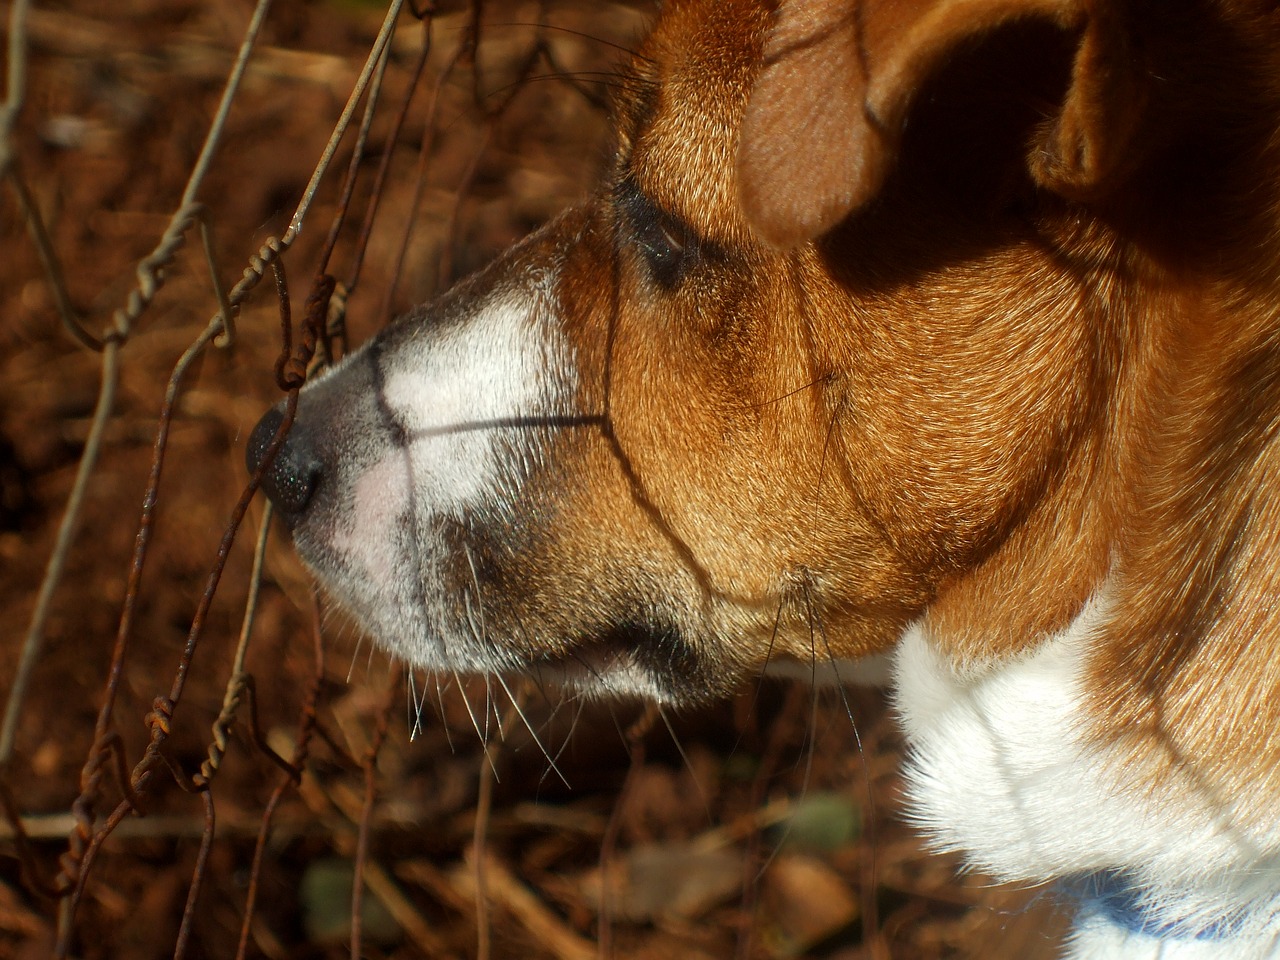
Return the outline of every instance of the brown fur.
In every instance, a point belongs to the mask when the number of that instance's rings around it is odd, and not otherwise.
[[[1027,654],[1105,591],[1109,618],[1092,643],[1085,681],[1094,737],[1127,746],[1130,771],[1183,777],[1194,790],[1228,791],[1269,816],[1280,790],[1280,446],[1280,8],[1263,0],[788,0],[775,9],[751,0],[669,0],[620,88],[617,158],[603,189],[421,314],[388,331],[359,360],[303,396],[300,418],[315,417],[311,442],[343,454],[327,404],[357,409],[411,474],[413,460],[384,397],[378,410],[363,395],[383,381],[382,360],[435,324],[463,323],[510,280],[569,342],[577,393],[569,426],[532,425],[536,463],[468,515],[415,515],[430,531],[434,623],[421,627],[426,654],[445,632],[479,650],[467,666],[634,667],[671,699],[708,697],[758,673],[770,658],[852,658],[889,649],[916,620],[956,666],[989,665]],[[320,518],[294,518],[323,562],[343,501],[340,469],[320,483]],[[332,580],[364,574],[359,564],[331,563]],[[370,603],[399,596],[361,584]]]
[[[829,653],[854,656],[884,648],[927,605],[932,632],[962,661],[1014,656],[1069,621],[1110,572],[1116,610],[1090,680],[1102,731],[1125,731],[1138,746],[1198,758],[1210,779],[1242,788],[1260,766],[1279,770],[1280,658],[1276,656],[1278,337],[1277,201],[1280,25],[1273,9],[1246,3],[970,3],[784,3],[773,28],[756,3],[672,3],[635,63],[636,81],[622,104],[618,180],[628,177],[710,248],[696,283],[656,297],[626,250],[609,263],[617,225],[608,194],[562,227],[594,237],[569,253],[565,284],[571,335],[593,379],[582,402],[609,415],[615,447],[586,452],[543,568],[592,577],[602,528],[648,560],[647,574],[693,608],[708,594],[734,603],[741,645],[715,652],[728,674],[760,663],[782,608],[774,653],[814,654],[810,613],[820,616]],[[812,45],[797,33],[799,21],[823,32]],[[600,277],[614,277],[602,306]]]

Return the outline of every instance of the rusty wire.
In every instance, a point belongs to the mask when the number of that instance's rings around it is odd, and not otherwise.
[[[125,780],[126,798],[106,821],[95,829],[93,811],[104,752],[95,748],[86,767],[82,792],[73,806],[78,824],[62,862],[61,886],[68,891],[60,917],[57,957],[68,955],[76,911],[93,855],[127,813],[138,811],[156,767],[163,767],[182,788],[201,794],[205,808],[205,826],[174,956],[184,954],[206,861],[213,841],[215,818],[212,797],[208,788],[218,769],[229,726],[243,695],[250,697],[253,735],[261,750],[286,771],[286,783],[297,783],[299,766],[284,760],[268,747],[258,730],[251,683],[241,670],[252,622],[252,608],[247,605],[242,637],[206,761],[195,778],[189,779],[161,752],[171,732],[173,712],[180,701],[195,650],[238,529],[265,472],[282,444],[296,412],[297,394],[305,379],[305,370],[315,352],[328,309],[327,295],[314,296],[298,350],[293,350],[287,295],[281,293],[282,355],[277,367],[280,388],[288,391],[286,414],[261,463],[234,507],[192,622],[186,646],[168,695],[158,696],[146,721],[151,735],[145,754]],[[211,324],[178,364],[170,381],[148,489],[148,507],[155,505],[168,425],[172,420],[173,401],[190,362],[208,342],[214,328]],[[134,569],[139,579],[146,551],[148,520],[140,529]],[[112,662],[111,684],[118,684],[123,662],[123,653]],[[121,635],[126,639],[132,602],[127,600]],[[279,291],[287,291],[282,265],[276,264]],[[137,582],[133,581],[128,596],[136,600]],[[265,550],[265,537],[260,533],[258,552]],[[103,712],[109,717],[109,701]]]
[[[114,313],[112,328],[97,342],[103,353],[99,398],[80,467],[36,605],[10,693],[0,743],[0,768],[8,763],[31,669],[37,659],[53,594],[61,580],[86,493],[113,407],[119,376],[119,356],[137,321],[151,304],[162,283],[165,271],[193,225],[200,225],[205,255],[219,311],[174,366],[159,418],[151,469],[103,704],[100,711],[93,746],[82,772],[80,795],[72,806],[77,822],[57,879],[51,884],[35,883],[66,897],[59,938],[61,953],[69,949],[69,931],[83,884],[84,861],[119,821],[120,809],[102,826],[95,826],[95,810],[105,759],[119,756],[119,741],[109,730],[116,695],[123,672],[159,492],[169,428],[185,374],[211,341],[228,347],[234,339],[233,315],[269,264],[274,263],[301,228],[307,208],[374,67],[383,57],[400,3],[392,3],[374,49],[284,238],[267,241],[252,259],[244,277],[228,295],[221,286],[212,247],[207,209],[193,199],[204,179],[271,0],[260,0],[246,32],[216,115],[188,181],[182,201],[156,248],[137,265],[138,281],[125,306]],[[227,527],[168,696],[157,697],[148,722],[152,737],[146,754],[122,785],[127,793],[127,808],[137,812],[169,731],[172,713],[178,703],[203,624],[241,519],[260,481],[260,474],[246,487]],[[23,49],[21,27],[22,4],[12,9],[9,95],[0,122],[4,148],[21,100],[23,64],[11,51]],[[238,703],[245,679],[233,673],[227,700]],[[299,366],[305,370],[318,337],[308,334]],[[328,295],[317,300],[321,328],[328,322]],[[217,768],[216,760],[201,774],[206,783]],[[295,395],[303,380],[296,377],[289,386]],[[6,171],[11,171],[10,157],[5,153]],[[15,820],[15,832],[21,837],[21,824]]]
[[[198,221],[219,312],[202,338],[206,341],[219,333],[219,345],[228,346],[233,342],[233,311],[218,276],[206,211],[194,199],[204,180],[263,21],[270,6],[270,0],[259,0],[225,87],[223,95],[177,209],[156,248],[136,268],[138,284],[129,295],[126,306],[114,312],[112,327],[101,338],[85,332],[68,308],[59,309],[64,322],[84,345],[103,351],[101,386],[90,437],[82,454],[76,483],[68,503],[31,620],[0,728],[0,771],[6,767],[11,757],[16,730],[32,668],[38,659],[52,600],[64,574],[67,557],[77,533],[86,490],[102,448],[102,438],[112,411],[119,375],[119,350],[131,336],[134,324],[148,308],[163,282],[163,272],[185,242],[186,231]],[[7,104],[0,116],[0,171],[9,174],[13,163],[10,133],[20,105],[25,75],[25,3],[16,3],[11,12],[10,74]],[[60,306],[68,302],[56,258],[44,250],[47,236],[34,204],[26,196],[20,176],[7,177],[17,190]]]
[[[468,40],[464,33],[464,38],[455,48],[442,70],[433,90],[426,113],[424,131],[419,148],[414,178],[414,188],[409,208],[409,214],[405,216],[397,246],[395,258],[383,296],[378,316],[383,326],[390,321],[395,300],[397,287],[412,236],[416,219],[412,212],[419,208],[426,185],[426,178],[436,131],[441,92],[455,70],[462,61]]]
[[[408,89],[395,116],[386,140],[390,145],[396,142],[408,116],[415,95],[420,87],[432,47],[432,31],[434,3],[429,3],[421,13],[415,8],[414,13],[420,21],[421,35],[418,56],[409,74]],[[371,185],[371,196],[353,253],[351,266],[345,286],[349,292],[358,286],[363,265],[394,151],[387,149],[383,153]],[[440,82],[434,86],[437,93],[444,83]],[[427,124],[428,131],[432,128],[433,123],[429,120]]]
[[[220,310],[175,366],[160,415],[153,459],[107,690],[95,741],[81,779],[81,794],[73,805],[77,824],[53,888],[66,896],[60,916],[57,956],[67,955],[76,911],[93,855],[126,813],[138,811],[156,768],[163,765],[180,785],[203,795],[207,821],[174,955],[184,953],[216,822],[209,787],[225,750],[227,730],[246,694],[256,715],[250,679],[243,674],[243,657],[250,632],[251,614],[248,608],[240,645],[205,763],[190,781],[161,752],[171,732],[172,717],[182,695],[188,672],[232,545],[249,504],[293,420],[298,392],[320,341],[326,337],[334,281],[323,273],[323,259],[308,299],[302,346],[292,353],[287,286],[279,257],[301,230],[306,211],[367,86],[374,79],[348,183],[354,175],[377,101],[377,88],[400,3],[393,3],[369,58],[284,237],[267,241],[253,258],[240,283],[227,295],[218,283],[204,207],[189,201],[180,209],[157,249],[138,266],[139,283],[125,308],[116,312],[114,336],[106,337],[106,362],[113,364],[134,323],[148,307],[159,287],[160,277],[193,221],[201,223],[207,258]],[[94,815],[113,704],[122,672],[152,526],[174,406],[187,370],[212,340],[229,345],[233,339],[233,313],[269,267],[275,267],[281,306],[283,353],[276,369],[280,388],[289,392],[286,416],[258,468],[234,508],[198,606],[168,695],[157,697],[147,720],[151,738],[144,755],[124,784],[128,797],[103,824],[95,828]],[[228,89],[237,83],[269,2],[262,0],[242,48]],[[252,724],[256,743],[286,771],[286,784],[297,780],[299,767],[281,759],[262,741],[255,718]],[[217,138],[212,132],[187,188],[190,196],[206,168]],[[308,740],[315,720],[314,701],[303,717]],[[351,193],[348,185],[332,232],[335,237]],[[104,424],[111,407],[110,394],[99,406],[98,423]],[[104,388],[114,389],[116,375],[104,376]],[[93,464],[87,456],[81,467],[86,474]],[[225,119],[224,108],[215,124]]]
[[[260,750],[295,780],[300,772],[269,746],[262,734],[258,718],[256,689],[253,678],[244,668],[253,628],[273,513],[273,506],[268,502],[264,508],[255,548],[241,631],[234,655],[221,709],[211,728],[211,740],[199,772],[192,780],[197,786],[204,787],[212,782],[228,749],[231,729],[243,700],[248,699],[250,714],[250,727],[255,743]]]
[[[222,333],[225,346],[232,342],[231,308],[219,281],[204,209],[194,202],[221,136],[256,38],[271,1],[259,0],[197,161],[192,170],[178,208],[156,248],[136,267],[138,285],[129,295],[126,306],[114,312],[112,328],[100,338],[103,360],[100,390],[90,438],[82,454],[76,484],[69,499],[25,639],[0,730],[0,772],[8,765],[31,670],[38,659],[52,600],[65,572],[66,560],[77,533],[86,490],[100,454],[105,427],[112,411],[119,375],[119,352],[132,333],[133,326],[150,304],[163,281],[163,272],[185,241],[186,230],[200,221],[206,256],[220,311],[210,325],[214,333]],[[11,72],[9,102],[0,118],[0,171],[10,169],[10,131],[21,101],[22,80],[15,82]],[[15,70],[16,50],[25,50],[25,36],[11,40],[10,69]],[[26,4],[15,4],[10,30],[21,30],[20,8]],[[51,271],[51,280],[60,284],[60,276]],[[207,341],[214,335],[207,331],[200,336]]]

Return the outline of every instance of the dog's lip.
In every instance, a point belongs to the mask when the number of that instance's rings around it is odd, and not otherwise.
[[[602,688],[609,687],[608,678],[632,665],[626,651],[618,649],[605,649],[593,643],[579,648],[571,648],[557,654],[548,654],[536,662],[538,673],[550,669],[559,678],[572,683],[585,682]]]
[[[602,682],[609,673],[634,666],[634,644],[626,642],[625,637],[614,628],[590,633],[576,638],[553,651],[548,651],[538,656],[533,662],[534,667],[553,669],[575,679],[589,677]]]
[[[557,679],[611,696],[636,695],[664,702],[695,702],[714,695],[719,689],[692,647],[685,640],[679,627],[669,622],[644,619],[621,621],[578,637],[572,642],[541,655],[530,663],[534,674],[549,669]]]

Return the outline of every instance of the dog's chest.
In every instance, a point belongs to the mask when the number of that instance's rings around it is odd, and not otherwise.
[[[1099,803],[1107,803],[1098,759],[1082,746],[1081,682],[1090,624],[1100,607],[1092,603],[1063,634],[1048,639],[1029,656],[981,670],[958,671],[935,647],[922,625],[910,627],[899,646],[895,666],[897,706],[911,746],[908,773],[911,813],[940,847],[969,851],[975,866],[1008,879],[1030,880],[1111,866],[1132,824],[1099,824]]]
[[[1046,639],[1024,657],[982,670],[957,670],[940,652],[918,623],[905,633],[895,658],[896,703],[911,747],[906,771],[909,814],[940,849],[963,851],[973,867],[1007,881],[1041,884],[1068,878],[1061,894],[1079,900],[1084,913],[1074,957],[1108,957],[1167,956],[1280,957],[1280,904],[1270,893],[1280,873],[1273,856],[1278,836],[1239,827],[1244,820],[1229,798],[1204,796],[1189,775],[1152,780],[1088,725],[1086,675],[1093,638],[1106,617],[1106,600],[1096,596],[1064,631]],[[1108,884],[1121,877],[1122,893],[1104,902],[1079,893],[1101,879]],[[1133,907],[1129,914],[1089,916],[1109,911],[1119,901]],[[1082,949],[1086,935],[1097,941],[1097,948]],[[1104,947],[1112,941],[1126,945],[1116,953]]]

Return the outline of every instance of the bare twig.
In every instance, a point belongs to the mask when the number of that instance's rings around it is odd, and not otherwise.
[[[362,928],[364,887],[368,864],[370,827],[376,798],[376,770],[377,758],[387,736],[391,713],[400,692],[399,676],[393,673],[393,681],[389,684],[377,721],[373,737],[363,759],[364,787],[364,796],[358,823],[358,833],[352,892],[351,921],[352,925],[351,944],[351,960],[359,960],[362,956]]]
[[[597,948],[557,917],[497,858],[486,855],[484,869],[488,885],[487,894],[521,925],[547,953],[563,960],[591,960],[597,956]],[[478,872],[478,864],[472,864],[469,869],[458,869],[450,878],[463,894],[474,894],[474,878]]]
[[[68,295],[62,269],[38,207],[16,165],[11,163],[7,171],[7,177],[26,219],[31,237],[44,270],[60,320],[69,334],[84,346],[96,352],[103,348],[103,340],[86,329],[77,315]]]
[[[621,828],[622,816],[640,772],[644,768],[646,753],[644,739],[660,717],[660,711],[656,705],[650,704],[637,720],[628,729],[625,735],[630,761],[625,779],[619,790],[600,846],[599,869],[601,878],[597,938],[599,960],[607,960],[613,955],[612,932],[613,906],[610,891],[609,873]]]
[[[321,626],[322,615],[319,598],[313,596],[312,638],[313,642],[313,673],[310,687],[299,718],[296,745],[289,764],[296,770],[303,770],[308,757],[312,738],[316,730],[316,717],[323,690],[324,660],[324,644]],[[246,956],[257,902],[260,876],[273,816],[286,791],[296,787],[298,778],[286,776],[276,787],[264,809],[253,858],[242,920],[241,933],[236,956],[240,960]]]
[[[472,868],[474,876],[474,900],[477,942],[476,951],[477,960],[489,960],[491,946],[489,906],[489,896],[486,868],[489,859],[486,847],[488,826],[492,811],[493,786],[495,781],[494,765],[499,747],[493,747],[485,750],[478,772],[478,793],[476,802],[472,845],[473,857]]]
[[[11,137],[13,128],[25,98],[26,69],[27,21],[30,5],[29,0],[14,0],[9,11],[6,90],[5,101],[0,108],[0,177],[7,175],[14,158],[14,149]]]

